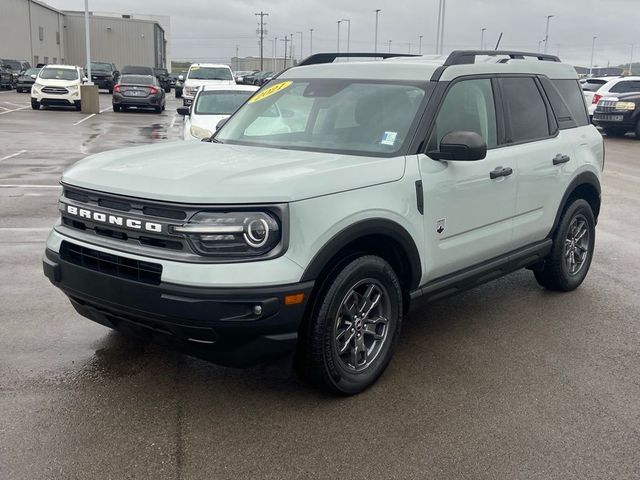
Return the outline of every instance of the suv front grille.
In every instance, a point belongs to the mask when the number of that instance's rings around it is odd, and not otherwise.
[[[60,249],[60,253],[61,259],[73,264],[108,275],[148,284],[158,285],[161,281],[162,265],[156,263],[141,261],[106,253],[78,245],[63,240]]]
[[[42,92],[45,93],[52,94],[56,94],[63,95],[69,93],[68,89],[61,87],[53,87],[47,86],[42,88]]]

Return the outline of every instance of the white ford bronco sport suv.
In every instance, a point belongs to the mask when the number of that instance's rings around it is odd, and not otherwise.
[[[524,267],[531,269],[542,287],[566,292],[579,286],[587,274],[594,250],[595,226],[600,208],[600,178],[604,160],[602,137],[589,122],[575,70],[551,55],[517,52],[455,51],[446,58],[411,57],[365,62],[333,62],[339,54],[318,54],[289,69],[258,91],[206,142],[156,144],[96,154],[74,165],[62,175],[61,218],[48,238],[44,262],[45,275],[66,294],[79,314],[109,327],[167,340],[189,353],[226,365],[241,366],[284,358],[292,358],[299,370],[325,390],[343,395],[358,393],[373,383],[389,364],[404,314],[414,299],[438,299]]]

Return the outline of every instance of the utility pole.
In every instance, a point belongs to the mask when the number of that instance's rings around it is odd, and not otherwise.
[[[635,44],[630,44],[631,48],[631,51],[629,63],[629,75],[633,75],[632,69],[633,63],[634,45]]]
[[[391,46],[392,40],[388,40],[388,53],[391,53]]]
[[[550,19],[553,18],[553,15],[550,15],[546,16],[546,27],[545,31],[544,48],[545,55],[548,51],[549,28]]]
[[[419,35],[419,52],[417,53],[422,54],[422,43],[423,35]]]
[[[375,12],[375,30],[374,49],[374,53],[378,54],[377,53],[378,31],[378,20],[379,14],[381,11],[381,9],[376,9]]]
[[[592,41],[591,58],[590,63],[589,76],[592,77],[593,75],[593,65],[594,57],[595,45],[597,37],[598,36],[593,36]]]
[[[287,57],[287,42],[289,41],[288,36],[285,35],[283,39],[280,41],[284,41],[284,58],[283,56],[284,62],[283,69],[286,69]]]
[[[87,85],[93,85],[92,78],[91,59],[90,52],[91,48],[90,41],[89,16],[88,0],[85,0],[84,3],[85,10],[84,14],[85,26],[85,33],[86,51],[87,73],[88,80]]]
[[[255,13],[255,15],[260,17],[259,25],[260,45],[260,70],[263,71],[264,69],[263,42],[264,44],[264,17],[270,15],[262,11],[259,13]]]
[[[484,50],[484,34],[487,29],[488,28],[483,27],[481,30],[481,35],[480,50]]]
[[[410,55],[411,51],[411,42],[408,42],[408,52]]]
[[[543,40],[539,40],[538,43],[537,52],[541,52],[541,44],[545,41]]]
[[[292,66],[294,65],[293,56],[293,46],[294,48],[293,38],[294,34],[292,32],[290,35],[290,45],[289,49],[290,65]]]
[[[341,20],[338,20],[337,23],[337,47],[336,52],[339,53],[340,51],[340,26]]]
[[[273,47],[272,52],[273,56],[272,61],[272,68],[274,72],[277,72],[277,63],[276,65],[277,59],[277,44],[278,38],[279,37],[275,36],[273,42]]]
[[[309,28],[310,36],[310,55],[314,54],[313,53],[313,33],[314,29],[312,27],[310,30]]]
[[[240,45],[236,44],[235,49],[235,56],[236,60],[235,65],[235,70],[238,71],[239,69],[239,46]]]
[[[298,33],[300,36],[300,48],[299,57],[301,61],[303,58],[303,32],[300,31],[295,33]]]
[[[348,22],[347,42],[347,46],[346,53],[349,54],[350,48],[350,24],[351,20],[349,19],[342,19],[342,21],[347,22]],[[347,57],[347,61],[349,60]]]

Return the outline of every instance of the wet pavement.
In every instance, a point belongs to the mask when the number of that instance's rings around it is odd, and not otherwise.
[[[164,114],[106,112],[92,117],[70,110],[31,111],[27,95],[0,92],[0,447],[0,479],[287,479],[292,478],[409,479],[439,478],[444,479],[635,479],[640,478],[640,237],[640,142],[634,138],[607,139],[604,202],[597,233],[597,252],[584,286],[566,295],[540,290],[530,272],[522,271],[460,295],[422,307],[407,318],[393,362],[378,383],[360,396],[344,399],[323,396],[294,377],[285,379],[263,369],[236,370],[212,365],[153,344],[132,340],[78,316],[64,296],[42,276],[41,258],[47,233],[56,218],[57,180],[65,167],[89,154],[125,146],[179,138],[182,120],[174,115],[178,103],[171,94]],[[101,94],[101,108],[108,109],[110,96]]]

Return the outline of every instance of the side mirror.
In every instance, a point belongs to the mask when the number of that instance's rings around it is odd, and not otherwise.
[[[37,76],[35,74],[31,74],[30,76],[32,79],[36,79]]]
[[[479,134],[475,132],[465,131],[454,131],[445,135],[440,142],[439,151],[428,152],[427,155],[431,158],[435,160],[470,161],[482,160],[486,157],[487,146],[485,142]]]
[[[83,77],[82,79],[82,83],[84,83],[88,82],[88,78],[87,77]]]
[[[188,107],[183,106],[177,108],[177,113],[180,115],[185,116],[189,116],[190,114],[190,108]]]
[[[216,131],[217,131],[228,121],[229,117],[228,117],[221,119],[216,125]]]
[[[178,74],[178,80],[183,81],[184,81],[184,75],[180,74],[179,76]]]

